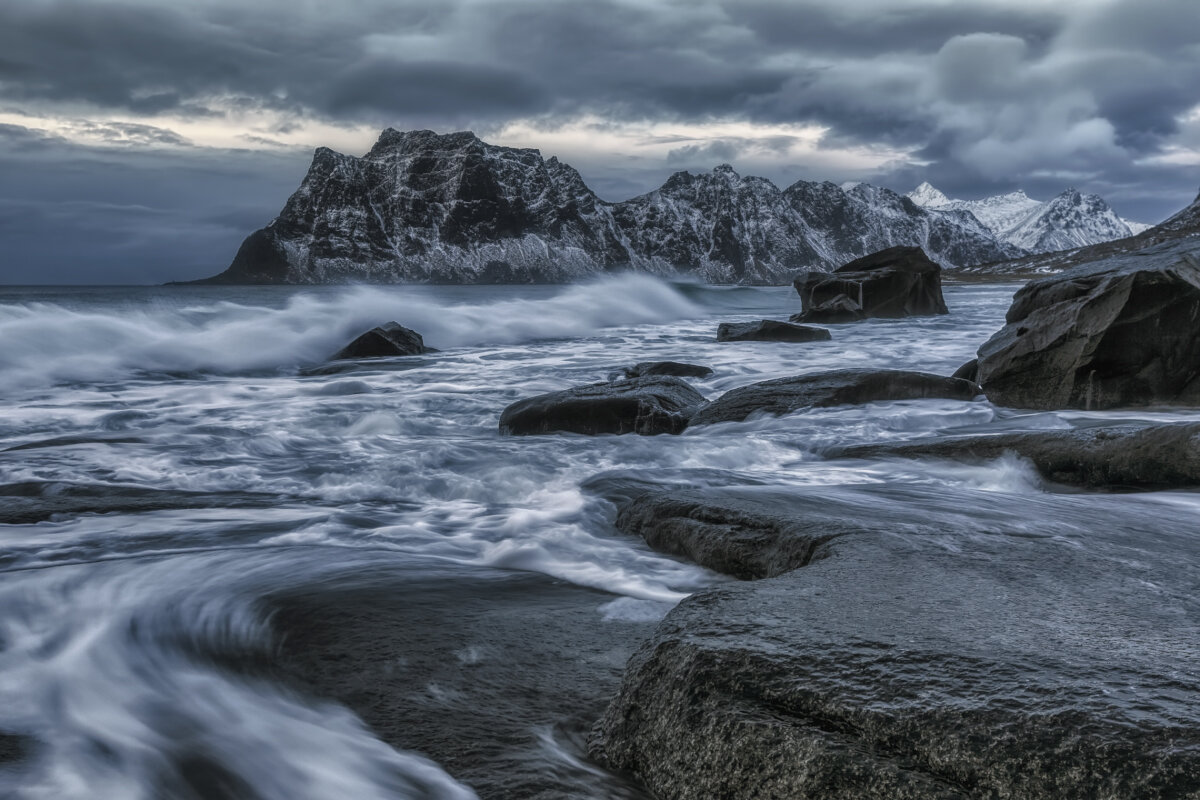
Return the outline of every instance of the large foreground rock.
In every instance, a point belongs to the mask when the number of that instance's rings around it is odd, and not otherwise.
[[[774,320],[759,320],[754,322],[740,323],[722,323],[718,326],[717,341],[726,342],[761,341],[798,343],[831,340],[831,334],[825,329]]]
[[[523,435],[568,432],[587,434],[615,434],[636,433],[646,435],[682,433],[695,409],[705,404],[705,398],[683,380],[667,376],[650,376],[581,386],[524,399],[510,405],[502,412],[498,426],[502,434]]]
[[[829,457],[862,458],[888,456],[902,458],[942,458],[969,461],[991,460],[1010,452],[1029,459],[1045,478],[1061,483],[1112,490],[1187,488],[1200,486],[1200,423],[1183,424],[1106,426],[1066,431],[1051,431],[937,438],[904,443],[888,443],[853,446],[826,452]]]
[[[1200,398],[1200,242],[1183,239],[1084,265],[1028,284],[1016,294],[1006,318],[1008,324],[979,349],[979,378],[991,402],[1012,407],[1101,409],[1135,405],[1162,404],[1197,405]]]
[[[333,360],[417,355],[437,351],[424,345],[423,337],[418,333],[393,321],[372,329],[361,335],[333,356]]]
[[[793,284],[801,298],[803,311],[798,319],[802,322],[828,320],[833,316],[844,317],[856,308],[863,317],[897,318],[948,313],[941,291],[941,266],[929,259],[920,247],[897,246],[849,262],[831,273],[821,272],[803,272],[795,278]]]
[[[889,370],[846,369],[771,380],[731,390],[696,413],[692,419],[692,425],[744,420],[754,412],[782,415],[804,408],[862,404],[879,401],[936,398],[971,400],[979,393],[979,386],[969,381],[913,371]]]
[[[1131,507],[1127,496],[960,494],[940,485],[729,489],[644,494],[619,520],[666,551],[696,554],[714,568],[742,562],[769,579],[725,585],[693,595],[676,608],[629,663],[621,690],[594,730],[590,751],[603,764],[635,774],[661,800],[919,799],[1150,800],[1200,797],[1200,617],[1195,612],[1195,584],[1193,524],[1166,506]],[[737,555],[758,549],[758,559]]]

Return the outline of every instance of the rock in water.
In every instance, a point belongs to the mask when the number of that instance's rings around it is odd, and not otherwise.
[[[705,398],[683,380],[667,376],[652,376],[577,387],[528,398],[509,405],[502,413],[499,424],[501,434],[522,435],[568,432],[593,435],[636,433],[646,435],[682,433],[695,409],[705,404]]]
[[[896,318],[942,314],[948,313],[941,293],[941,267],[930,259],[920,247],[896,246],[849,262],[831,273],[808,272],[798,275],[793,283],[801,298],[804,314],[819,313],[818,309],[830,310],[839,297],[846,297],[867,317]]]
[[[831,334],[825,329],[772,320],[760,320],[755,322],[743,323],[721,323],[718,328],[717,342],[762,341],[787,342],[799,343],[831,340]]]
[[[623,373],[625,378],[634,378],[648,376],[667,376],[704,378],[713,374],[713,369],[707,366],[671,361],[659,361],[655,362],[641,362],[631,367],[624,368]]]
[[[1074,504],[1078,526],[1052,526],[1036,537],[1039,498],[1015,514],[1009,499],[982,492],[969,506],[940,486],[876,486],[727,488],[645,494],[618,519],[667,551],[697,555],[702,563],[777,577],[723,585],[690,596],[666,617],[651,640],[630,660],[621,690],[593,731],[590,751],[602,764],[634,774],[660,799],[790,800],[794,798],[928,800],[1105,798],[1151,800],[1200,797],[1200,626],[1194,613],[1194,566],[1178,557],[1194,537],[1186,521],[1148,534],[1115,530],[1106,498],[1056,496],[1052,502]]]
[[[979,393],[979,387],[971,381],[912,371],[847,369],[771,380],[731,390],[696,413],[691,420],[692,425],[744,420],[754,412],[783,415],[803,408],[861,404],[878,401],[935,398],[971,400]]]
[[[418,355],[437,351],[424,345],[422,335],[393,321],[372,329],[358,337],[332,357],[333,360]]]
[[[907,458],[931,457],[973,461],[994,459],[1010,452],[1029,459],[1044,478],[1061,483],[1111,490],[1135,490],[1200,487],[1200,423],[1148,426],[1108,426],[1066,431],[995,434],[983,436],[944,437],[910,442],[860,445],[826,452],[826,456],[852,458],[889,456]]]
[[[855,301],[844,295],[838,295],[833,298],[809,309],[803,313],[791,315],[790,322],[797,323],[837,324],[857,321],[868,318],[863,309]]]
[[[1200,243],[1183,239],[1080,266],[1054,276],[1030,282],[1016,294],[1006,318],[1007,324],[979,349],[979,379],[991,402],[1004,406],[1046,409],[1071,408],[1099,409],[1152,404],[1197,405],[1200,396]]]

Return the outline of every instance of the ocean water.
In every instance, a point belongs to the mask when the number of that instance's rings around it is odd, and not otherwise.
[[[1069,537],[1080,515],[1077,498],[1047,490],[1030,466],[1010,457],[980,466],[903,462],[826,462],[816,454],[824,446],[976,431],[1056,429],[1108,420],[1200,418],[1187,412],[1025,413],[973,401],[923,400],[827,409],[692,429],[677,437],[500,437],[496,422],[506,404],[534,394],[601,380],[623,365],[664,358],[710,365],[716,373],[693,384],[709,398],[754,381],[840,367],[894,367],[950,374],[1000,327],[1015,285],[947,285],[949,316],[831,326],[833,341],[806,344],[714,342],[718,322],[786,317],[800,308],[790,288],[710,287],[626,275],[568,287],[322,287],[0,288],[0,793],[15,798],[294,798],[639,797],[637,787],[586,762],[584,739],[633,648],[682,597],[730,579],[653,551],[612,528],[613,508],[581,487],[600,472],[702,483],[705,474],[788,486],[933,486],[966,506],[983,496],[1021,516],[1035,503],[1041,524]],[[1183,534],[1196,529],[1200,506],[1188,493],[1156,493],[1100,500],[1106,519]],[[391,319],[420,331],[436,355],[330,364],[328,357],[360,332]]]

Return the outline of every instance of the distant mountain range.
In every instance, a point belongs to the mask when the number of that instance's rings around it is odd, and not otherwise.
[[[700,174],[679,171],[650,193],[617,204],[600,200],[573,168],[536,150],[491,146],[468,132],[444,134],[386,129],[365,157],[352,157],[319,147],[304,180],[273,222],[246,238],[228,270],[203,283],[509,283],[568,282],[596,273],[629,269],[667,276],[689,275],[713,283],[780,284],[801,270],[828,270],[866,254],[897,245],[920,245],[933,259],[952,269],[1019,258],[1038,248],[1129,235],[1129,230],[1099,198],[1068,192],[1043,205],[1025,198],[1028,214],[1019,216],[1014,202],[952,201],[926,184],[908,197],[875,186],[800,181],[782,190],[764,178],[741,176],[726,164]],[[1019,217],[1002,235],[994,228]]]
[[[1030,253],[1044,253],[1075,248],[1126,237],[1140,233],[1152,226],[1119,218],[1099,195],[1081,193],[1072,187],[1047,202],[1037,201],[1018,191],[977,200],[958,200],[949,198],[926,181],[907,195],[916,205],[932,210],[970,212],[998,238]]]

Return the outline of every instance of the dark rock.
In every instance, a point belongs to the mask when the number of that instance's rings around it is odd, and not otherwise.
[[[623,373],[625,378],[634,378],[648,376],[667,376],[704,378],[713,374],[712,368],[706,366],[672,361],[659,361],[655,362],[641,362],[631,367],[624,368]]]
[[[1019,508],[1000,493],[975,492],[970,503],[939,485],[706,490],[642,496],[618,519],[668,542],[671,552],[701,553],[713,566],[746,563],[738,545],[711,547],[729,537],[765,553],[749,565],[762,574],[801,566],[769,579],[729,584],[694,594],[672,611],[628,665],[621,690],[594,729],[590,752],[604,765],[634,774],[661,800],[719,797],[727,800],[995,798],[1200,798],[1200,622],[1185,610],[1194,604],[1194,568],[1179,556],[1195,539],[1190,519],[1171,523],[1169,511],[1141,528],[1137,512],[1104,496],[1058,495],[1024,498]],[[1071,525],[1039,524],[1050,501],[1068,507]]]
[[[1162,404],[1197,405],[1200,399],[1200,242],[1182,239],[1077,267],[1057,275],[1031,282],[1016,293],[1004,327],[979,349],[979,378],[989,399],[1000,406],[1043,409],[1074,408],[1101,409],[1135,405]]]
[[[636,433],[646,435],[682,433],[692,413],[705,403],[705,398],[683,380],[667,376],[652,376],[576,387],[521,400],[508,406],[500,416],[499,427],[501,434],[524,435],[564,432],[587,434],[617,434]]]
[[[755,322],[741,323],[721,323],[718,328],[717,342],[760,341],[790,342],[797,343],[831,340],[831,334],[825,329],[799,325],[775,320],[760,320]]]
[[[813,307],[804,312],[792,315],[789,321],[796,323],[836,324],[859,321],[868,318],[862,308],[854,301],[845,295],[837,295],[829,300]]]
[[[897,246],[883,250],[845,264],[832,273],[816,272],[802,273],[795,278],[793,284],[801,298],[804,313],[814,311],[844,295],[868,317],[897,318],[948,313],[941,293],[941,266],[929,259],[920,247]]]
[[[771,380],[731,390],[696,413],[690,423],[694,425],[743,420],[755,412],[777,415],[787,414],[803,408],[866,404],[870,402],[927,398],[971,400],[979,393],[979,386],[969,381],[919,372],[888,370],[846,369]]]
[[[978,359],[972,359],[959,367],[952,375],[952,377],[968,380],[974,383],[978,383],[978,372],[979,370]]]
[[[423,339],[420,334],[393,321],[372,329],[358,337],[348,345],[333,356],[333,360],[418,355],[437,351],[424,345]]]
[[[887,456],[903,458],[939,458],[980,461],[995,459],[1006,453],[1015,453],[1030,460],[1045,478],[1060,483],[1113,490],[1187,488],[1200,486],[1200,423],[1145,426],[1105,426],[1066,431],[1052,431],[938,438],[904,443],[859,445],[826,452],[829,457],[857,458]]]

